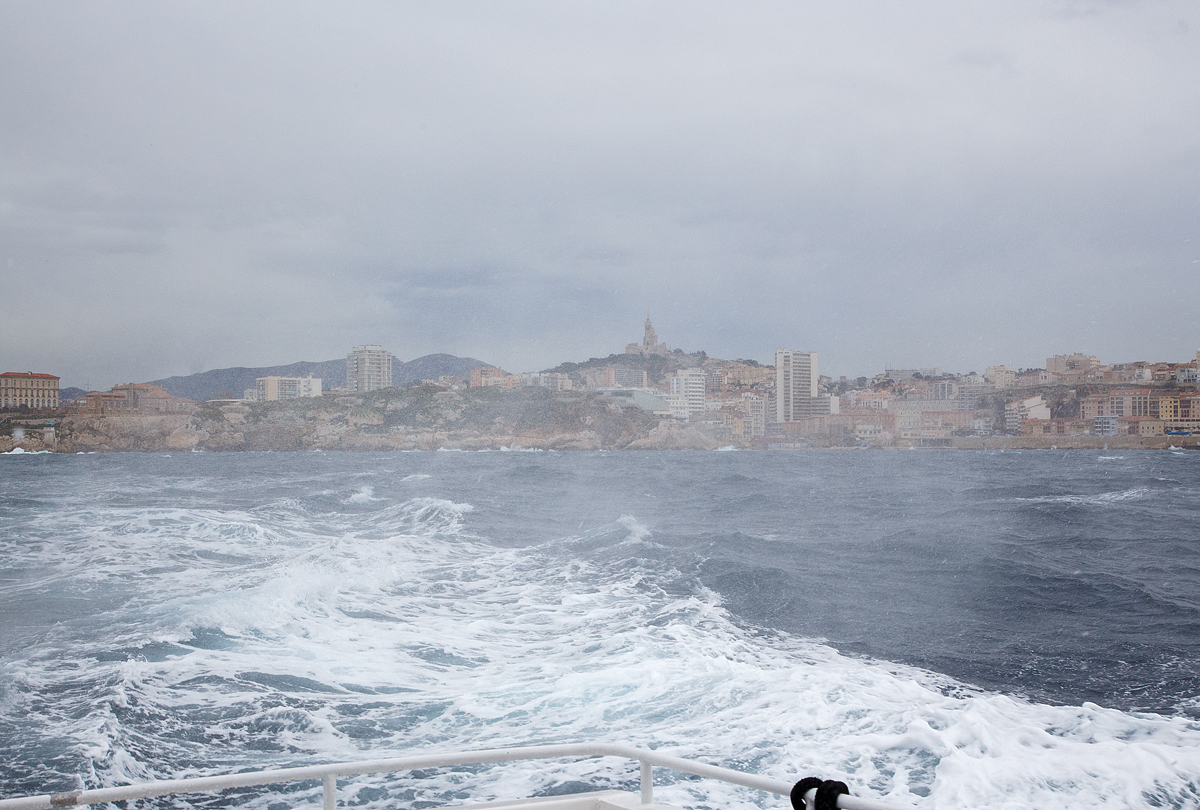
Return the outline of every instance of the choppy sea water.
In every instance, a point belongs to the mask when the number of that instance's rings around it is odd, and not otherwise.
[[[436,751],[589,740],[627,741],[790,781],[808,775],[844,779],[855,793],[916,807],[1197,807],[1200,789],[1200,452],[923,452],[235,454],[0,456],[0,781],[7,796],[262,768]],[[480,767],[346,780],[339,796],[369,810],[551,794],[580,786],[637,788],[635,767],[610,760]],[[658,799],[701,808],[786,807],[784,799],[660,772]],[[155,801],[161,806],[319,807],[320,786],[309,782],[281,794],[264,789]]]

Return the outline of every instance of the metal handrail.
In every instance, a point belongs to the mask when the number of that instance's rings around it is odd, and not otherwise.
[[[647,807],[653,804],[652,765],[787,796],[793,785],[784,781],[705,764],[626,744],[578,743],[421,755],[182,779],[157,781],[135,785],[4,799],[0,799],[0,810],[40,810],[154,797],[173,794],[202,792],[279,783],[319,780],[323,783],[324,810],[337,810],[336,779],[344,776],[506,761],[571,757],[612,756],[640,761],[640,803]],[[897,810],[892,805],[844,794],[838,797],[837,805],[844,810]],[[815,788],[804,797],[811,808],[814,802]]]

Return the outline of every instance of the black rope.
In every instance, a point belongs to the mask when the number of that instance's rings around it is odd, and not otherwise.
[[[816,789],[816,794],[812,810],[837,810],[837,796],[850,793],[846,783],[834,780],[822,780],[816,777],[807,777],[796,782],[790,793],[790,800],[794,810],[808,810],[804,797],[811,790]]]
[[[825,780],[817,790],[815,801],[815,810],[838,810],[837,805],[837,796],[844,794],[848,794],[849,790],[846,784],[842,782],[833,780]]]
[[[805,794],[814,788],[819,788],[823,780],[815,777],[806,777],[795,783],[790,793],[790,798],[792,806],[795,810],[806,810],[805,798]]]

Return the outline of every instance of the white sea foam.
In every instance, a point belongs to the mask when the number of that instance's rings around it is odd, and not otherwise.
[[[381,500],[383,499],[374,497],[374,487],[370,485],[364,485],[356,492],[347,498],[345,502],[356,504],[363,504]]]
[[[699,588],[683,594],[665,582],[677,575],[636,554],[654,534],[633,516],[534,549],[500,549],[466,531],[467,504],[425,497],[353,514],[315,516],[291,500],[251,510],[81,509],[51,517],[42,542],[5,545],[11,563],[46,568],[47,580],[95,589],[117,580],[132,596],[102,617],[107,638],[99,646],[88,619],[59,626],[35,647],[5,659],[0,674],[0,711],[43,742],[60,739],[70,755],[93,763],[93,784],[113,784],[225,769],[375,757],[406,752],[592,739],[636,741],[683,755],[792,780],[810,774],[846,780],[855,793],[923,807],[1114,807],[1194,804],[1200,767],[1200,725],[1182,719],[1137,715],[1091,706],[1055,707],[973,690],[924,670],[848,657],[816,641],[748,631],[732,622],[715,593]],[[406,777],[360,777],[341,784],[342,795],[375,810],[406,803],[530,795],[570,779],[629,787],[637,781],[633,767],[607,759],[564,764],[520,763],[511,766]],[[679,805],[728,808],[783,807],[786,800],[662,773],[656,797]],[[320,806],[318,787],[290,796],[288,804]],[[253,798],[248,806],[266,810],[271,799]],[[99,649],[128,652],[99,661]],[[64,702],[44,712],[49,693]]]
[[[1147,487],[1137,487],[1126,490],[1107,492],[1090,495],[1041,496],[1025,498],[1019,498],[1015,500],[1036,503],[1061,503],[1081,505],[1109,505],[1125,501],[1142,499],[1152,491]]]

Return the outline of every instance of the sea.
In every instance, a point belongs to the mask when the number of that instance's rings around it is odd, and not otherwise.
[[[1200,452],[1171,450],[531,452],[334,453],[10,454],[0,456],[0,798],[222,773],[446,751],[583,741],[624,742],[788,781],[810,776],[846,781],[853,793],[910,808],[1200,807]],[[597,758],[464,767],[342,779],[340,801],[367,810],[427,807],[605,788],[637,789],[636,763]],[[657,769],[656,799],[689,808],[788,808],[787,798]],[[135,802],[130,807],[242,807],[263,810],[321,806],[319,782]]]

